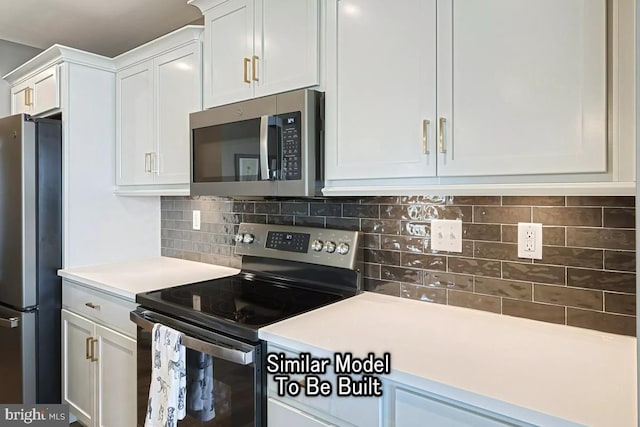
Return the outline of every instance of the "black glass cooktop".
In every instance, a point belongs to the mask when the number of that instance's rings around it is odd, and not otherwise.
[[[249,274],[241,273],[234,276],[191,284],[137,295],[137,301],[144,308],[153,309],[207,328],[254,341],[258,340],[256,331],[261,327],[333,302],[343,299],[345,296],[294,286],[290,286],[285,283],[261,279]]]

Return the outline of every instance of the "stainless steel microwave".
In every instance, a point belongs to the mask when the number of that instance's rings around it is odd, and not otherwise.
[[[191,175],[190,190],[192,195],[250,196],[272,196],[301,197],[318,195],[323,184],[323,122],[324,94],[313,90],[298,90],[213,108],[190,115],[191,140]]]

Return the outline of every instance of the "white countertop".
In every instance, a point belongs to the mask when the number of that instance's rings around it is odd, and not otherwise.
[[[154,258],[83,267],[63,269],[58,271],[59,276],[76,281],[102,291],[127,299],[134,301],[137,293],[145,292],[237,274],[239,269],[167,257],[158,257]]]
[[[351,352],[361,357],[372,351],[378,356],[390,351],[392,371],[388,378],[507,415],[512,407],[506,403],[590,426],[637,426],[636,381],[636,338],[454,307],[428,303],[366,292],[357,296],[260,329],[260,338],[299,351],[308,351],[320,357],[328,357],[335,352]],[[538,424],[545,425],[544,418],[532,417]]]

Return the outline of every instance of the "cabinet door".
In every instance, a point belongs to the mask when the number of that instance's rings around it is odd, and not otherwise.
[[[31,79],[33,90],[33,110],[31,114],[38,115],[60,107],[60,94],[58,73],[59,69],[57,65],[55,65],[39,73]]]
[[[204,69],[204,103],[206,108],[251,98],[253,94],[253,88],[251,72],[251,62],[254,50],[253,40],[254,24],[254,0],[230,0],[218,6],[213,8],[205,14]]]
[[[137,395],[136,390],[136,341],[101,325],[96,325],[96,334],[98,341],[96,350],[97,358],[97,408],[96,413],[98,427],[136,426]]]
[[[330,55],[337,63],[329,63],[326,102],[327,119],[326,162],[327,179],[389,178],[434,176],[436,171],[435,132],[436,110],[436,0],[403,0],[391,3],[354,0],[331,2],[332,8],[328,12],[337,26],[337,40],[329,42]]]
[[[189,130],[189,113],[201,110],[201,90],[200,47],[199,43],[194,43],[164,54],[155,59],[156,126],[157,144],[154,168],[157,172],[156,183],[163,184],[189,184],[189,173],[190,169],[189,154],[190,135]]]
[[[489,175],[606,172],[606,1],[590,0],[485,0],[445,0],[438,3],[438,103],[439,115],[446,120],[443,133],[446,153],[439,155],[438,174],[443,176],[464,175]]]
[[[125,69],[117,73],[116,80],[116,118],[116,154],[118,161],[116,181],[120,185],[136,185],[149,184],[153,182],[153,176],[151,172],[154,148],[153,119],[154,112],[153,101],[153,61],[150,60]]]
[[[328,427],[333,425],[313,417],[276,400],[269,398],[267,408],[267,425],[270,427],[289,427],[293,426],[300,427]]]
[[[301,0],[293,2],[289,0],[256,0],[255,25],[255,56],[252,60],[252,76],[255,86],[255,96],[262,96],[317,85],[319,81],[318,60],[319,56],[319,0]]]
[[[70,406],[71,410],[84,425],[93,425],[95,412],[94,408],[95,388],[95,365],[89,357],[94,336],[94,323],[82,317],[63,309],[62,314],[62,358],[63,362],[62,373],[63,401]]]
[[[11,114],[30,113],[32,108],[32,107],[29,101],[30,91],[33,91],[27,83],[21,85],[12,87],[11,90]]]

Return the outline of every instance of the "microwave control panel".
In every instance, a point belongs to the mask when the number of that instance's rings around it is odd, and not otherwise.
[[[282,124],[281,132],[282,142],[282,179],[287,180],[300,180],[302,177],[301,168],[302,170],[301,129],[301,112],[293,112],[289,113],[279,114],[278,117]]]

